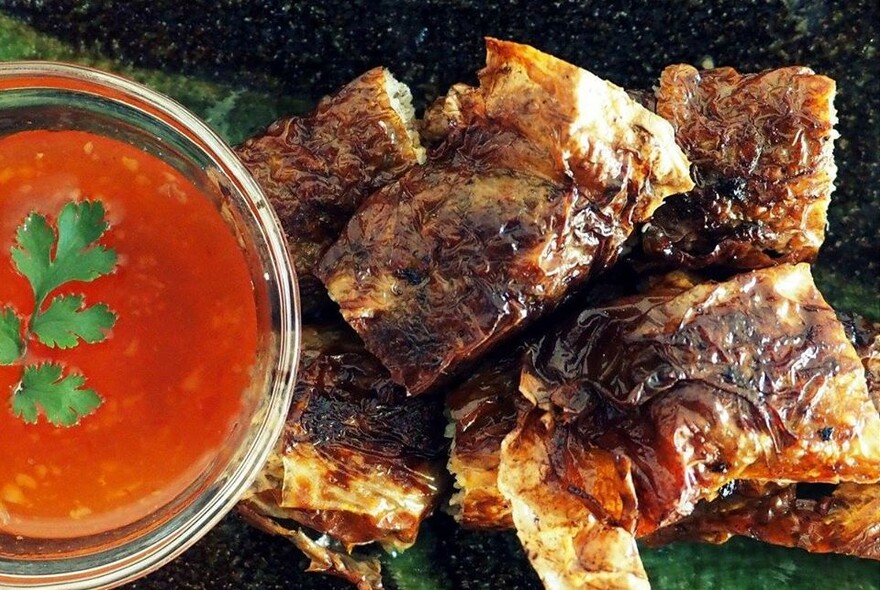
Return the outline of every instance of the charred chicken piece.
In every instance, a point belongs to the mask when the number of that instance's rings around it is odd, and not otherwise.
[[[455,519],[465,528],[489,530],[513,529],[509,503],[498,489],[497,474],[503,439],[516,428],[518,415],[530,405],[519,392],[522,356],[526,348],[536,337],[534,333],[525,333],[521,342],[486,358],[474,368],[470,377],[447,393],[446,404],[450,420],[449,431],[452,437],[448,467],[455,480],[456,492],[451,496],[449,508]],[[618,267],[577,295],[577,306],[596,306],[634,292],[633,277]],[[541,332],[541,326],[535,326],[534,332]]]
[[[666,200],[643,230],[643,248],[648,257],[675,268],[722,267],[736,269],[755,269],[782,263],[812,261],[824,239],[826,213],[836,174],[833,152],[836,117],[834,106],[835,82],[804,67],[788,67],[756,74],[741,75],[731,68],[698,71],[691,66],[677,65],[664,69],[656,99],[656,112],[673,123],[677,141],[692,162],[696,189]]]
[[[318,274],[345,317],[399,383],[413,396],[427,391],[554,306],[571,289],[611,265],[636,224],[647,219],[666,195],[689,190],[688,162],[675,144],[670,124],[633,102],[623,90],[585,71],[529,47],[490,39],[487,43],[487,67],[481,71],[479,93],[462,102],[460,116],[467,124],[454,128],[425,165],[413,169],[366,200],[320,263]]]
[[[363,74],[331,96],[322,100],[310,116],[285,118],[274,123],[262,134],[249,139],[236,148],[236,152],[262,188],[281,221],[299,279],[303,310],[308,314],[319,308],[327,299],[323,287],[313,274],[321,255],[339,235],[347,221],[366,197],[424,159],[425,155],[416,130],[410,92],[384,68],[375,68]]]
[[[735,535],[745,536],[773,544],[799,548],[816,553],[838,553],[880,560],[880,484],[782,484],[741,481],[735,483],[730,492],[714,501],[700,504],[690,516],[675,524],[657,531],[643,540],[648,546],[657,546],[680,540],[701,541],[719,544],[725,542]]]
[[[880,415],[867,389],[862,363],[838,319],[813,285],[807,264],[785,265],[740,275],[726,282],[701,284],[677,293],[666,284],[661,293],[626,298],[600,308],[586,310],[542,340],[525,358],[520,390],[537,405],[504,442],[498,476],[499,488],[511,504],[514,524],[536,568],[545,567],[536,552],[550,546],[547,539],[574,538],[571,568],[595,573],[597,588],[613,572],[614,562],[588,563],[594,543],[621,546],[620,535],[643,536],[681,520],[701,501],[714,499],[734,480],[877,483],[880,479]],[[551,527],[561,506],[571,503],[584,506],[595,519],[562,532]],[[561,495],[553,504],[546,492],[527,483],[535,470]],[[619,565],[628,577],[638,571],[630,560]],[[528,456],[544,457],[542,464],[530,464]],[[642,587],[637,575],[627,587]]]
[[[446,485],[444,465],[446,456],[442,399],[432,395],[408,399],[401,387],[393,383],[382,365],[364,350],[357,336],[340,321],[337,325],[304,327],[302,364],[294,393],[294,399],[279,445],[241,505],[244,510],[274,521],[279,527],[290,520],[326,535],[347,548],[376,541],[389,549],[403,549],[414,543],[421,521],[433,511]]]
[[[649,545],[660,545],[679,540],[700,540],[715,543],[723,543],[736,534],[775,544],[796,547],[812,552],[833,552],[880,560],[880,484],[783,484],[770,482],[738,481],[727,487],[717,500],[699,503],[693,514],[679,522],[655,532],[644,540]],[[876,403],[880,392],[880,325],[849,314],[838,314],[865,368],[869,391]]]

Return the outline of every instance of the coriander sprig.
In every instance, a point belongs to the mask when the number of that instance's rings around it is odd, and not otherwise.
[[[12,388],[10,404],[13,413],[28,423],[36,423],[41,412],[55,426],[73,426],[83,417],[91,414],[101,405],[102,399],[93,389],[84,388],[86,378],[79,374],[65,374],[63,365],[55,362],[28,364],[21,362],[25,355],[28,341],[33,337],[49,348],[70,349],[83,342],[96,343],[105,340],[108,332],[116,323],[116,314],[104,303],[86,306],[84,295],[57,295],[45,306],[46,299],[57,289],[73,281],[89,282],[112,272],[117,262],[116,251],[96,243],[109,228],[101,201],[68,202],[57,218],[57,233],[42,214],[30,213],[16,231],[16,243],[11,250],[12,261],[19,272],[28,279],[34,295],[34,312],[26,323],[11,306],[0,307],[0,365],[24,364],[21,380]]]

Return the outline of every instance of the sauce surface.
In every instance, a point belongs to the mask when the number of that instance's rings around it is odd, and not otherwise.
[[[253,289],[246,261],[231,232],[210,200],[171,166],[127,144],[85,133],[70,131],[28,131],[0,138],[0,308],[10,304],[21,317],[30,317],[34,304],[30,284],[14,267],[10,255],[17,228],[32,210],[45,215],[53,226],[64,204],[87,199],[103,201],[110,227],[99,243],[116,250],[120,258],[114,273],[93,281],[66,284],[51,294],[83,294],[88,305],[104,302],[117,314],[117,321],[106,341],[65,350],[50,349],[31,338],[23,363],[58,361],[68,373],[81,373],[103,399],[103,405],[72,428],[54,427],[41,415],[38,424],[26,424],[10,410],[11,391],[21,377],[23,366],[0,366],[0,531],[21,535],[63,537],[93,533],[133,522],[180,493],[223,444],[235,424],[256,354],[257,330]]]

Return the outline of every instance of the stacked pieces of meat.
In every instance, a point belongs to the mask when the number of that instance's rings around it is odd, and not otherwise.
[[[635,538],[651,534],[692,514],[698,503],[715,499],[737,481],[876,484],[880,470],[880,416],[867,387],[863,363],[834,313],[814,287],[807,264],[781,266],[739,275],[727,281],[701,283],[679,293],[659,292],[625,298],[607,306],[585,310],[542,339],[524,360],[520,390],[536,404],[502,445],[498,482],[501,492],[511,501],[514,524],[536,568],[545,581],[567,572],[561,587],[643,587],[646,582],[635,549]],[[570,555],[539,549],[563,534],[573,539]],[[612,552],[607,561],[596,560],[597,548],[629,545],[629,553]],[[603,580],[622,572],[629,578],[604,585]],[[577,508],[585,517],[565,520]]]
[[[321,261],[318,273],[345,318],[396,380],[415,396],[439,385],[496,344],[513,335],[551,309],[574,288],[613,264],[637,224],[646,221],[665,196],[692,189],[687,160],[675,143],[671,124],[632,101],[623,90],[581,69],[525,46],[491,40],[487,42],[487,66],[480,73],[480,88],[471,90],[459,113],[461,120],[432,152],[425,165],[414,168],[368,198]]]
[[[312,558],[312,568],[346,577],[364,589],[382,587],[378,563],[351,553],[354,546],[374,542],[399,550],[414,542],[420,522],[438,505],[446,488],[445,459],[457,485],[448,506],[464,527],[515,529],[547,588],[647,588],[635,540],[659,544],[683,538],[720,542],[738,533],[785,545],[878,558],[880,462],[880,342],[869,323],[848,322],[849,333],[815,288],[807,265],[821,245],[834,174],[834,82],[801,67],[753,75],[672,65],[663,73],[657,94],[628,93],[586,71],[526,46],[490,39],[479,86],[456,85],[415,123],[407,92],[382,69],[372,70],[323,102],[311,117],[281,121],[238,149],[283,221],[311,313],[329,309],[321,281],[354,332],[334,320],[306,325],[303,362],[285,435],[240,509],[257,525],[291,539]],[[452,422],[449,454],[442,434],[444,398]],[[305,530],[327,535],[317,543]],[[693,272],[711,269],[713,280]]]
[[[353,547],[376,542],[391,550],[405,549],[415,541],[420,522],[435,509],[446,483],[444,464],[446,460],[442,398],[435,396],[407,397],[403,388],[390,380],[387,370],[365,351],[358,339],[341,320],[303,326],[301,362],[292,403],[281,437],[260,476],[238,507],[257,527],[289,538],[312,559],[311,569],[338,575],[369,589],[381,585],[378,561],[374,558],[348,555]],[[336,547],[318,544],[301,530],[302,525],[329,537]]]
[[[314,273],[321,256],[337,238],[348,220],[366,197],[424,160],[425,154],[416,131],[410,91],[383,68],[374,68],[355,79],[332,96],[326,97],[308,117],[290,117],[275,122],[259,135],[249,139],[235,149],[237,154],[261,187],[279,218],[288,241],[292,260],[298,276],[302,311],[307,318],[313,316],[327,304],[326,293]]]

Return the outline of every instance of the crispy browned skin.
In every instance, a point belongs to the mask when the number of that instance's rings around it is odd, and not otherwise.
[[[469,96],[461,116],[466,125],[456,126],[423,166],[413,169],[368,199],[321,262],[318,273],[345,317],[396,379],[413,395],[429,390],[494,345],[519,330],[559,302],[566,292],[612,264],[635,224],[646,219],[666,195],[689,189],[688,163],[675,144],[670,124],[630,100],[624,91],[580,69],[526,46],[488,39],[487,67],[480,73],[479,97]]]
[[[582,534],[593,544],[619,546],[621,530],[631,537],[646,535],[681,520],[702,500],[712,500],[734,480],[874,483],[880,481],[880,415],[868,392],[861,360],[833,312],[813,285],[807,264],[785,265],[741,275],[722,283],[704,283],[677,293],[669,282],[660,293],[627,298],[605,306],[584,311],[552,333],[526,355],[520,390],[538,405],[503,443],[498,486],[511,503],[513,518],[527,551],[541,551],[562,534],[547,523],[561,520],[558,507],[573,502],[585,507],[594,518],[582,527],[570,523],[564,536],[577,539]],[[547,479],[562,496],[555,505],[546,491],[529,488],[530,469]],[[571,567],[608,576],[607,564],[594,571],[579,561]],[[572,555],[585,560],[587,544],[575,545]],[[628,576],[636,570],[630,559],[618,564]],[[547,457],[542,463],[530,464],[527,456]],[[548,556],[532,558],[537,569]]]
[[[503,439],[516,427],[518,413],[529,404],[519,392],[522,354],[535,335],[525,335],[523,342],[492,355],[482,361],[473,369],[470,377],[450,391],[446,398],[452,436],[448,469],[455,478],[457,491],[450,499],[451,512],[458,522],[466,528],[491,530],[514,528],[509,503],[498,489],[497,476]],[[633,292],[632,276],[612,272],[577,296],[577,306],[595,306]]]
[[[736,535],[749,537],[773,544],[799,548],[816,553],[838,553],[880,560],[880,484],[863,484],[845,483],[837,485],[821,484],[761,484],[753,482],[737,482],[732,491],[721,498],[699,505],[691,516],[675,524],[657,531],[643,540],[648,545],[657,546],[680,540],[694,540],[720,544]]]
[[[425,158],[408,113],[402,111],[409,102],[408,92],[383,68],[375,68],[360,76],[333,95],[322,100],[310,116],[285,118],[274,123],[263,133],[247,140],[236,148],[236,152],[260,185],[280,219],[287,238],[300,283],[300,290],[304,312],[314,311],[326,298],[323,288],[312,274],[321,255],[338,236],[347,221],[366,196],[390,182]]]
[[[880,559],[880,484],[864,484],[784,484],[737,481],[725,486],[716,500],[699,503],[693,514],[642,539],[645,543],[656,546],[680,540],[699,540],[720,544],[736,535],[748,536],[766,542],[801,548],[811,552],[831,552]],[[469,380],[450,394],[447,401],[455,431],[449,466],[461,491],[452,497],[456,517],[463,526],[481,529],[513,528],[509,503],[497,488],[497,474],[502,440],[516,426],[516,406],[519,367],[518,356],[510,354],[483,364]],[[870,392],[875,400],[880,399],[880,325],[844,313],[843,324],[864,366]],[[694,286],[687,276],[669,275],[653,286],[654,292],[682,290]]]
[[[647,537],[644,541],[653,546],[680,540],[699,540],[722,544],[735,535],[746,536],[774,544],[796,547],[812,552],[833,552],[880,560],[880,484],[780,484],[771,482],[737,481],[726,487],[717,499],[699,504],[692,515]],[[861,359],[866,372],[869,390],[876,402],[880,393],[880,325],[850,314],[840,314],[848,335]]]
[[[406,548],[414,542],[421,522],[434,509],[445,486],[444,460],[446,456],[442,400],[436,397],[407,398],[401,387],[393,383],[377,360],[364,351],[357,337],[348,328],[334,326],[304,327],[304,351],[293,402],[281,440],[247,500],[259,511],[272,517],[290,519],[327,535],[347,546],[376,542],[390,548]]]
[[[701,71],[685,65],[674,65],[663,70],[657,95],[656,112],[671,122],[676,130],[676,139],[692,162],[696,188],[691,192],[668,199],[644,228],[643,249],[648,256],[676,268],[721,267],[739,269],[760,268],[781,263],[813,260],[824,239],[826,215],[836,171],[832,152],[836,114],[833,104],[836,83],[803,67],[788,67],[756,74],[741,75],[730,67]]]

